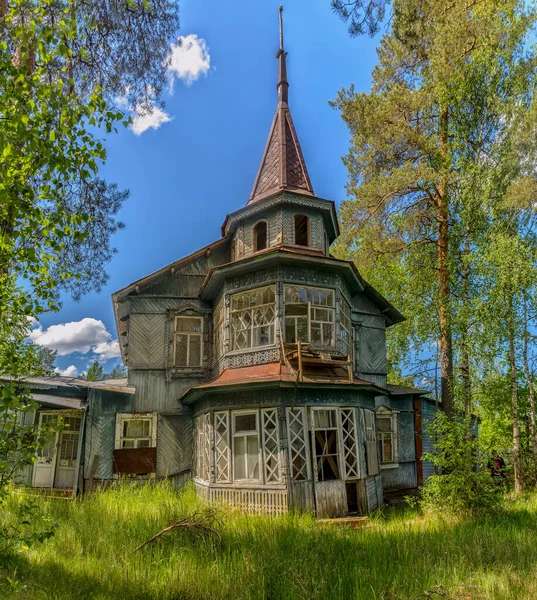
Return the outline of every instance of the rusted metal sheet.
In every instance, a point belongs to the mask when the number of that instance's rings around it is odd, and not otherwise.
[[[135,448],[133,449],[116,449],[113,453],[113,470],[115,474],[143,474],[154,473],[156,470],[157,448]]]

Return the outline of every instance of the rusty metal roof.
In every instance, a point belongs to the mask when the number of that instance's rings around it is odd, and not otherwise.
[[[298,383],[296,371],[279,362],[272,362],[263,364],[230,369],[226,369],[215,378],[209,382],[195,386],[186,391],[181,398],[181,401],[192,395],[197,396],[201,393],[251,384],[261,385],[266,384],[292,384],[298,386],[316,384],[330,384],[340,386],[355,386],[372,389],[378,394],[386,393],[386,390],[371,382],[353,377],[353,382],[349,382],[348,372],[344,369],[339,367],[314,368],[304,369],[302,381]]]

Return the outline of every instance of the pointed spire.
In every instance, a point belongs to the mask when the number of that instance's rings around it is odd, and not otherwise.
[[[252,203],[277,192],[285,190],[294,191],[310,195],[314,194],[288,105],[288,87],[286,60],[287,54],[284,49],[283,24],[283,8],[280,4],[279,10],[280,32],[280,45],[276,55],[279,67],[277,90],[278,88],[278,104],[265,149],[248,204]]]

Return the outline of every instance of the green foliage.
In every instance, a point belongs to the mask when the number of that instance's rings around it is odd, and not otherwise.
[[[121,598],[125,600],[219,599],[251,600],[264,599],[403,600],[419,598],[436,589],[447,597],[467,596],[492,600],[528,600],[537,596],[537,583],[534,576],[537,541],[537,498],[533,494],[507,506],[503,513],[477,518],[448,517],[395,511],[384,518],[372,520],[357,528],[320,523],[310,516],[288,515],[280,517],[254,516],[223,508],[218,530],[223,542],[214,544],[212,539],[195,539],[179,531],[171,532],[139,551],[133,550],[168,525],[207,506],[189,489],[178,493],[167,483],[137,486],[123,485],[70,502],[44,499],[41,504],[59,525],[52,540],[22,552],[0,571],[0,583],[10,577],[26,587],[22,598],[68,600]],[[6,582],[0,594],[12,592]]]
[[[98,360],[95,360],[89,368],[85,377],[86,380],[91,381],[97,381],[105,379],[104,368],[99,362]]]
[[[428,434],[434,440],[434,452],[424,454],[423,459],[434,463],[436,473],[428,478],[422,491],[421,505],[424,509],[441,514],[479,514],[499,511],[502,506],[505,490],[494,482],[487,467],[490,454],[481,454],[479,442],[470,435],[471,422],[468,418],[455,422],[441,412],[436,415],[434,422],[429,426]]]

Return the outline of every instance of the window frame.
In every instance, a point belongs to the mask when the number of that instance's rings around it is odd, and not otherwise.
[[[398,429],[397,416],[398,412],[388,407],[382,406],[375,411],[375,426],[377,438],[377,444],[379,448],[378,457],[379,455],[379,465],[381,469],[393,468],[397,467],[399,463],[398,458],[398,445],[397,441],[398,435]],[[390,460],[385,460],[384,453],[384,438],[386,434],[389,434],[391,441],[391,455]],[[377,424],[378,419],[388,419],[390,422],[390,432],[383,432],[379,431]]]
[[[229,319],[229,343],[230,353],[238,353],[274,347],[276,343],[277,298],[276,287],[274,283],[253,288],[251,288],[230,294]],[[273,306],[273,320],[268,326],[271,332],[272,342],[264,345],[253,346],[254,332],[254,328],[263,327],[254,325],[253,310],[263,308]],[[260,290],[268,289],[269,288],[273,289],[274,299],[271,303],[260,304],[241,309],[233,309],[233,298],[243,294]],[[251,311],[249,328],[250,336],[250,345],[243,348],[235,348],[235,333],[233,321],[234,315],[247,312]]]
[[[252,228],[253,238],[252,248],[254,253],[260,252],[269,248],[269,225],[268,221],[263,219],[256,222]],[[258,246],[258,228],[264,224],[265,232],[265,243],[264,247],[260,248]]]
[[[173,368],[182,369],[198,369],[203,367],[204,359],[204,317],[199,315],[175,315],[173,321]],[[177,323],[179,319],[197,319],[200,323],[200,332],[177,332]],[[180,336],[187,336],[187,365],[177,365],[177,338]],[[199,364],[193,365],[188,364],[190,355],[190,340],[192,336],[200,339],[200,359]]]
[[[263,478],[264,466],[262,452],[262,444],[259,409],[245,409],[243,410],[234,410],[230,411],[231,427],[231,457],[232,461],[231,470],[233,483],[248,484],[263,484]],[[256,421],[256,427],[255,434],[257,437],[258,453],[258,479],[244,478],[240,479],[236,477],[235,466],[236,457],[235,444],[235,438],[240,437],[247,438],[253,435],[253,429],[246,432],[236,432],[235,425],[235,416],[254,414]],[[246,474],[248,471],[248,448],[246,440],[245,449],[245,460]]]
[[[157,413],[116,413],[115,447],[115,449],[130,450],[152,448],[156,448],[157,444]],[[133,420],[146,420],[150,422],[150,426],[149,435],[136,438],[132,437],[126,437],[123,435],[124,423]],[[149,439],[150,445],[146,446],[123,447],[122,442],[125,439],[131,440]]]
[[[294,245],[304,248],[312,248],[311,239],[311,218],[307,215],[303,213],[297,213],[293,215],[293,241]],[[299,244],[297,241],[297,218],[304,218],[306,221],[306,244]]]
[[[213,326],[214,348],[214,361],[218,362],[225,354],[225,302],[223,297],[213,310]]]
[[[307,285],[288,283],[284,283],[283,297],[284,311],[284,335],[285,343],[298,343],[287,341],[287,319],[293,319],[294,323],[295,338],[298,342],[297,317],[307,316],[308,323],[307,327],[308,331],[308,340],[299,340],[304,343],[318,343],[311,341],[312,337],[312,322],[319,323],[322,331],[322,323],[330,323],[332,326],[332,343],[327,344],[323,341],[320,345],[323,347],[336,348],[336,290],[333,288],[327,288]],[[332,293],[333,301],[332,305],[327,305],[315,304],[310,301],[306,302],[287,302],[287,288],[302,288]],[[331,311],[332,317],[331,321],[320,321],[313,318],[313,309],[322,309]],[[307,306],[307,315],[287,315],[287,306],[303,306]]]

